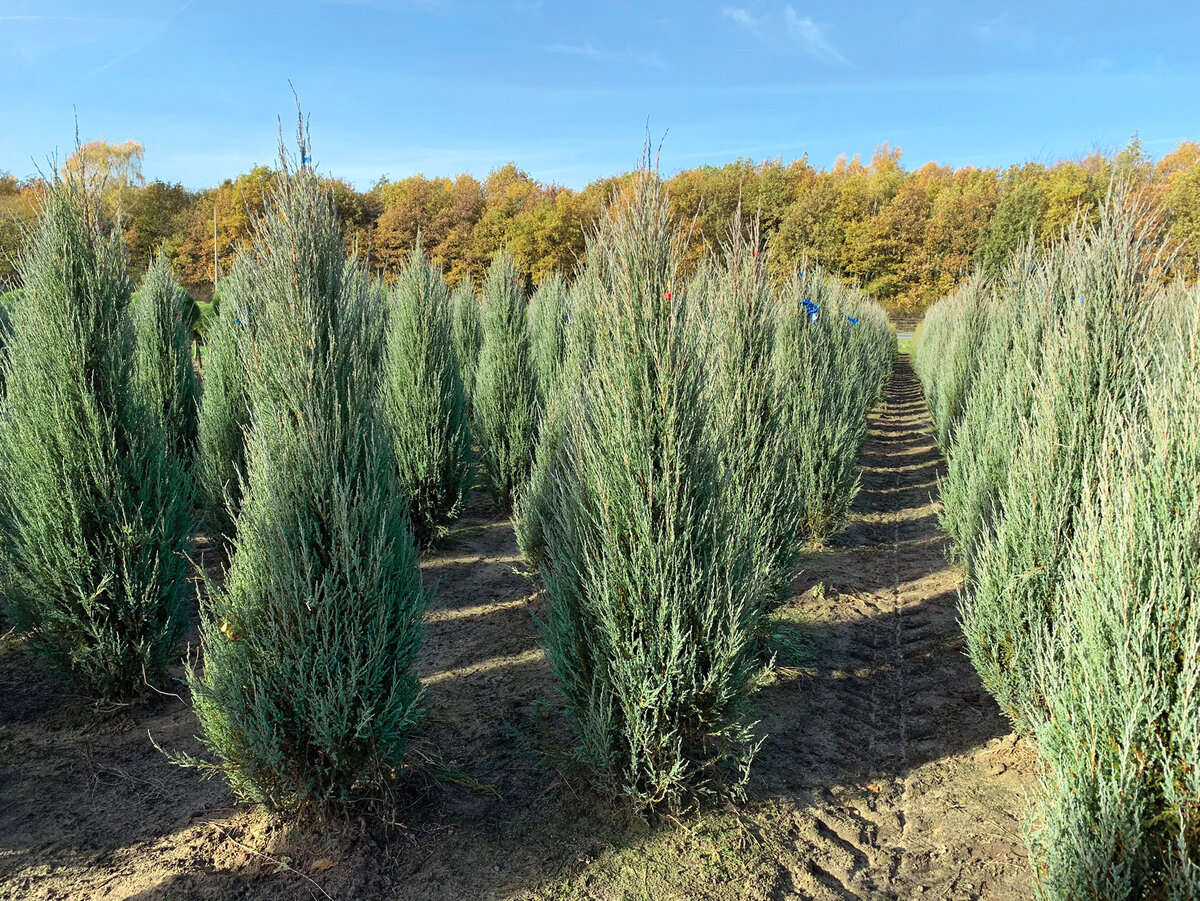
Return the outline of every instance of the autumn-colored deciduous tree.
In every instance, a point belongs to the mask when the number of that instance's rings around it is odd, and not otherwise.
[[[145,149],[141,143],[131,140],[117,145],[102,139],[78,145],[61,167],[63,177],[74,177],[91,190],[100,194],[112,213],[119,216],[130,189],[144,184],[142,169]]]
[[[156,180],[129,192],[122,209],[123,226],[129,251],[131,268],[138,273],[144,271],[156,252],[161,248],[170,256],[177,254],[196,196],[179,184],[172,184]]]
[[[38,205],[46,190],[46,183],[40,178],[20,180],[8,173],[0,172],[0,294],[18,285],[17,265],[24,245],[25,235],[37,220]]]
[[[173,262],[183,281],[190,286],[204,286],[211,292],[214,279],[214,244],[216,260],[216,277],[229,272],[239,250],[250,241],[252,222],[263,214],[266,197],[277,181],[277,171],[267,166],[257,166],[247,173],[222,183],[219,187],[202,193],[193,207]],[[216,236],[214,241],[214,211],[216,222]]]
[[[1114,179],[1145,193],[1176,249],[1176,272],[1188,278],[1200,277],[1200,144],[1186,141],[1155,163],[1136,137],[1112,154],[1093,153],[1078,159],[981,169],[930,164],[905,169],[901,148],[884,143],[867,160],[843,156],[829,169],[816,169],[805,156],[795,161],[745,159],[682,170],[667,181],[670,215],[686,241],[680,272],[690,274],[707,250],[719,245],[738,206],[757,220],[774,280],[785,279],[807,262],[865,288],[891,310],[917,316],[936,299],[950,294],[976,266],[994,277],[1026,241],[1053,242],[1081,210],[1094,219]],[[334,198],[348,250],[364,258],[371,271],[392,281],[418,241],[452,287],[467,282],[477,291],[499,249],[508,249],[524,287],[533,288],[554,272],[572,273],[585,258],[585,236],[596,227],[603,205],[611,200],[619,208],[629,191],[631,173],[600,178],[578,190],[540,181],[511,161],[480,180],[466,173],[453,177],[415,175],[394,181],[384,177],[364,193],[342,179],[318,176]],[[247,225],[278,174],[264,165],[198,193],[165,182],[142,183],[142,145],[95,142],[82,145],[63,166],[104,186],[104,197],[121,216],[134,270],[140,273],[155,250],[164,249],[189,292],[202,301],[211,295],[215,264],[223,276],[251,239]],[[12,265],[22,246],[20,223],[31,221],[41,183],[0,174],[0,288],[14,285]]]
[[[1154,173],[1159,190],[1158,196],[1164,216],[1169,224],[1169,234],[1178,249],[1178,267],[1184,278],[1193,279],[1200,275],[1200,145],[1195,142],[1184,142],[1159,162]]]
[[[455,178],[427,178],[421,174],[394,183],[382,178],[369,193],[381,207],[373,232],[372,265],[386,274],[396,274],[405,264],[419,237],[430,259],[449,273],[451,283],[455,284],[470,273],[473,261],[470,237],[483,209],[482,185],[470,175],[463,174]]]

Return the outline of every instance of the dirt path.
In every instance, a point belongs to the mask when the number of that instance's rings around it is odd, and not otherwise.
[[[768,732],[786,733],[785,721],[804,737],[796,754],[813,793],[809,805],[788,811],[795,828],[795,864],[788,866],[796,894],[813,898],[1025,898],[1032,890],[1018,823],[1033,761],[985,692],[965,656],[955,606],[961,574],[946,562],[944,535],[937,526],[936,492],[942,460],[929,434],[929,416],[907,358],[900,357],[885,405],[871,416],[871,435],[862,452],[863,476],[852,523],[832,549],[806,562],[805,584],[816,586],[799,598],[798,609],[811,623],[813,668],[794,687],[805,696],[797,704],[780,704],[780,720],[765,722]],[[772,759],[772,747],[765,747],[764,763]]]
[[[780,667],[755,700],[753,713],[766,737],[752,771],[747,801],[650,828],[597,798],[550,761],[565,732],[533,616],[540,600],[521,575],[511,526],[476,499],[443,548],[423,562],[427,583],[437,587],[419,668],[430,695],[423,752],[460,774],[456,781],[416,779],[404,790],[394,826],[386,829],[359,822],[334,832],[302,834],[272,828],[262,815],[238,806],[223,786],[171,765],[149,744],[147,730],[165,747],[199,753],[189,705],[173,698],[119,711],[101,711],[70,697],[11,636],[0,642],[0,898],[203,899],[378,898],[679,899],[1026,898],[1031,890],[1018,824],[1032,761],[982,689],[964,654],[954,606],[959,574],[946,563],[933,500],[941,460],[927,435],[928,418],[906,359],[901,357],[886,405],[873,415],[852,522],[833,547],[809,556],[780,626]]]

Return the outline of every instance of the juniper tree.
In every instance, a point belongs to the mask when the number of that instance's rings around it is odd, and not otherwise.
[[[1019,431],[1029,414],[1035,376],[1040,368],[1043,329],[1059,317],[1064,293],[1053,286],[1061,268],[1055,261],[1055,253],[1041,254],[1032,243],[1013,262],[998,285],[985,289],[974,281],[953,297],[934,306],[917,347],[917,360],[934,368],[950,358],[950,352],[933,350],[940,344],[938,330],[959,328],[968,318],[957,315],[962,293],[987,290],[981,313],[985,321],[978,335],[974,370],[964,382],[964,393],[958,416],[953,421],[953,434],[943,442],[948,468],[940,486],[943,511],[939,520],[953,541],[952,554],[971,572],[976,551],[994,521],[1011,456]],[[935,387],[940,373],[921,369],[924,385]],[[965,355],[965,341],[955,343]]]
[[[483,290],[482,313],[482,339],[473,398],[474,420],[488,486],[498,506],[505,510],[511,507],[515,493],[528,477],[532,465],[540,417],[537,388],[526,325],[525,299],[513,258],[506,253],[500,253],[491,265]]]
[[[453,338],[455,350],[465,394],[468,400],[468,414],[475,389],[476,373],[482,341],[482,327],[479,300],[469,277],[462,280],[452,293]]]
[[[1046,330],[1028,413],[1018,432],[992,527],[974,555],[971,590],[963,597],[962,616],[970,655],[986,686],[1017,726],[1028,730],[1028,710],[1042,703],[1044,674],[1038,671],[1032,650],[1041,632],[1053,628],[1060,610],[1059,591],[1070,550],[1083,484],[1084,466],[1097,455],[1108,405],[1128,391],[1142,336],[1134,317],[1159,284],[1146,267],[1149,239],[1134,210],[1109,207],[1096,228],[1080,223],[1062,258],[1068,269],[1050,313],[1055,319]]]
[[[591,767],[599,784],[642,809],[680,807],[693,798],[739,784],[754,750],[742,714],[756,669],[755,645],[763,588],[722,481],[712,441],[700,339],[685,312],[679,273],[682,240],[670,223],[666,195],[656,174],[642,171],[625,207],[610,210],[588,243],[588,260],[600,266],[589,377],[578,384],[543,514],[546,599],[545,646],[579,740],[578,756]]]
[[[134,697],[162,678],[183,622],[182,602],[188,591],[186,554],[191,524],[192,485],[182,462],[172,450],[158,410],[145,402],[130,363],[135,357],[135,338],[128,315],[131,293],[126,253],[120,233],[103,214],[98,198],[75,178],[53,180],[19,266],[24,295],[14,314],[6,371],[6,396],[0,416],[0,583],[6,608],[14,625],[85,692],[108,700]]]
[[[255,317],[247,302],[254,287],[248,282],[254,277],[240,258],[222,284],[220,300],[209,328],[202,374],[202,392],[197,414],[197,477],[201,506],[209,523],[220,534],[232,539],[236,531],[236,517],[241,506],[242,480],[245,464],[245,430],[249,421],[246,374],[241,351]]]
[[[440,528],[456,514],[469,484],[470,435],[467,419],[467,404],[453,345],[451,295],[441,275],[418,246],[389,295],[388,329],[383,381],[383,403],[391,428],[401,490],[408,499],[410,517],[419,543],[432,544]]]
[[[530,299],[527,309],[527,319],[530,347],[530,355],[539,391],[539,400],[543,408],[547,405],[552,387],[557,381],[558,369],[565,353],[567,328],[567,302],[568,288],[561,274],[555,272],[544,278]]]
[[[772,608],[785,599],[799,559],[804,501],[800,485],[791,472],[791,440],[778,371],[772,365],[775,341],[773,314],[775,305],[767,275],[765,252],[761,257],[756,227],[747,241],[739,209],[735,214],[720,268],[702,267],[703,302],[692,306],[708,349],[707,357],[712,373],[710,387],[712,440],[717,452],[721,478],[766,585],[765,599]]]
[[[1085,478],[1062,595],[1061,618],[1053,632],[1040,632],[1037,669],[1047,672],[1045,707],[1031,711],[1039,755],[1045,763],[1029,838],[1039,879],[1038,894],[1045,899],[1194,898],[1200,885],[1200,605],[1200,419],[1200,292],[1195,292],[1186,321],[1168,326],[1163,347],[1138,357],[1135,388],[1106,412],[1100,453],[1084,462]]]
[[[242,254],[247,302],[254,317],[243,354],[250,414],[246,448],[245,489],[230,568],[224,586],[211,585],[202,612],[203,671],[190,671],[189,678],[205,743],[236,791],[274,811],[335,810],[377,794],[392,782],[421,711],[419,682],[411,669],[419,646],[425,598],[387,426],[378,397],[383,341],[381,301],[357,259],[347,259],[332,198],[308,167],[292,171],[286,170],[254,225],[255,244]]]
[[[785,401],[783,413],[790,440],[790,477],[796,484],[804,503],[803,526],[805,537],[822,542],[836,532],[844,521],[859,487],[858,453],[865,438],[868,411],[879,398],[894,357],[895,341],[881,307],[845,287],[816,267],[793,278],[782,291],[777,314],[777,332],[773,362]]]
[[[551,471],[561,464],[562,439],[570,419],[570,409],[577,396],[577,386],[587,378],[591,363],[595,300],[595,292],[601,288],[601,270],[599,264],[585,264],[581,268],[563,303],[563,344],[562,359],[554,369],[549,382],[539,382],[543,401],[534,458],[528,481],[519,489],[514,507],[514,527],[521,554],[530,574],[537,572],[544,549],[542,518],[549,493],[555,481]]]
[[[190,466],[197,444],[197,411],[199,391],[191,356],[191,300],[175,278],[165,254],[159,253],[152,261],[133,299],[131,311],[136,339],[136,370],[143,399],[158,412],[175,450]]]

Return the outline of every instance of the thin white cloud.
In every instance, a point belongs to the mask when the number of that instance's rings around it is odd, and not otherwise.
[[[822,61],[846,66],[849,62],[830,42],[825,35],[822,27],[815,23],[811,16],[800,17],[790,4],[784,8],[789,35],[813,56]]]
[[[5,63],[18,63],[30,68],[49,55],[114,43],[129,29],[137,26],[137,20],[123,15],[15,15],[0,15],[0,59]]]
[[[576,56],[597,60],[603,60],[609,56],[589,43],[580,45],[573,45],[561,44],[549,45],[545,47],[546,51],[554,54]]]
[[[86,77],[90,78],[139,53],[162,38],[174,20],[195,3],[195,0],[187,0],[185,2],[157,24],[153,31],[143,40],[91,71]]]
[[[827,36],[825,27],[819,24],[810,16],[801,16],[789,3],[780,8],[757,13],[748,8],[726,5],[721,8],[721,15],[768,47],[798,50],[821,62],[831,65],[846,66],[850,64],[844,55],[834,46]]]
[[[631,64],[661,69],[665,69],[666,65],[657,52],[638,52],[628,48],[622,52],[596,46],[589,42],[581,44],[561,44],[547,45],[543,49],[547,52],[559,55],[574,56],[600,62],[608,62],[622,64]]]
[[[722,16],[731,20],[756,37],[762,37],[761,21],[746,9],[732,6],[723,6],[721,12]]]

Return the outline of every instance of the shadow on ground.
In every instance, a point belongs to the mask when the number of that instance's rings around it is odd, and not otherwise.
[[[427,582],[438,582],[419,670],[429,689],[429,714],[422,749],[462,778],[408,781],[394,826],[352,823],[341,831],[278,832],[257,812],[237,807],[222,784],[175,767],[150,745],[147,730],[164,748],[201,753],[188,704],[166,696],[139,707],[104,712],[70,698],[20,646],[0,653],[0,893],[29,898],[98,897],[147,899],[609,897],[635,890],[646,897],[783,898],[901,897],[913,844],[905,823],[937,820],[938,811],[913,807],[914,787],[959,774],[975,778],[975,757],[1010,731],[964,657],[955,611],[958,574],[948,565],[931,498],[941,466],[910,369],[900,364],[887,405],[872,419],[860,492],[847,529],[828,549],[808,555],[782,619],[801,635],[800,655],[786,654],[749,711],[763,739],[742,808],[721,808],[652,828],[589,792],[583,781],[551,764],[544,750],[567,733],[532,613],[538,601],[527,580],[514,572],[518,555],[511,527],[476,500],[439,551],[424,560]],[[949,891],[952,883],[936,875],[920,878]],[[943,776],[917,775],[934,766]]]

